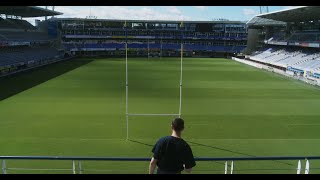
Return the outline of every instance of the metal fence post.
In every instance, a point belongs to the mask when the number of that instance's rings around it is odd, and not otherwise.
[[[305,174],[309,174],[310,170],[309,172],[310,168],[310,165],[309,160],[306,159],[305,173]]]
[[[77,174],[76,173],[75,161],[73,159],[72,164],[72,166],[73,174]]]
[[[228,165],[228,161],[226,161],[225,164],[225,173],[223,174],[227,174]]]
[[[78,161],[79,173],[80,174],[82,174],[83,173],[81,161]]]
[[[297,174],[300,174],[301,170],[301,161],[300,160],[298,161]]]
[[[231,169],[230,173],[233,174],[234,165],[234,161],[232,161],[231,164]]]
[[[6,164],[5,160],[2,160],[2,174],[7,174],[6,169]]]

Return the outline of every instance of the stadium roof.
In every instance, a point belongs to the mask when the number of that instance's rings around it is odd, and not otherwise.
[[[246,23],[248,24],[246,25],[253,26],[284,26],[288,23],[282,21],[278,21],[270,19],[267,19],[259,17],[254,17]]]
[[[34,6],[0,6],[0,14],[12,15],[24,17],[26,18],[31,17],[35,17],[50,16],[61,15],[62,13],[55,11],[50,10]]]
[[[288,22],[303,22],[316,20],[320,20],[320,6],[301,6],[297,7],[285,10],[276,11],[274,12],[261,14],[256,16],[257,17],[279,21]]]

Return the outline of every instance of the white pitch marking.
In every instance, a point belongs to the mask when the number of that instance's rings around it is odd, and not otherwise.
[[[289,124],[286,126],[320,126],[320,124]]]
[[[179,114],[128,114],[128,116],[179,116]]]
[[[209,123],[197,123],[191,124],[191,123],[186,126],[189,126],[202,125],[209,125]]]

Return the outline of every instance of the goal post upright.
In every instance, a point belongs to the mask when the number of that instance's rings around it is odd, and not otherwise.
[[[147,44],[147,49],[148,59],[149,61],[150,52],[149,39],[148,37]]]
[[[129,123],[128,106],[128,51],[127,34],[127,24],[126,20],[124,25],[125,31],[125,55],[126,59],[125,57],[126,71],[126,127],[127,125],[126,130],[126,140],[128,140],[129,136]]]
[[[180,70],[180,81],[179,90],[180,90],[179,97],[179,117],[181,117],[182,109],[182,77],[183,73],[182,75],[183,61],[183,45],[181,42],[181,55]]]
[[[179,118],[181,117],[182,109],[182,87],[183,71],[183,22],[182,20],[180,25],[181,33],[181,45],[180,49],[181,53],[180,60],[180,78],[179,91],[180,89],[179,96]]]
[[[163,34],[161,31],[161,35],[160,48],[160,59],[162,59],[162,50],[163,52],[162,47],[162,42],[163,44],[162,40],[163,36],[162,38]]]

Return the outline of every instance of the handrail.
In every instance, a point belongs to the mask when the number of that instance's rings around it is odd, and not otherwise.
[[[77,173],[81,174],[85,171],[83,170],[81,161],[123,161],[142,161],[146,162],[151,160],[151,158],[139,157],[90,157],[68,156],[0,156],[0,160],[2,160],[1,170],[3,174],[7,174],[7,170],[70,170],[73,174],[77,174]],[[225,167],[224,174],[228,174],[228,172],[233,175],[235,161],[255,161],[260,160],[264,161],[271,160],[275,161],[276,160],[298,160],[298,164],[297,168],[291,170],[296,170],[297,174],[300,174],[303,169],[301,167],[301,160],[305,160],[305,174],[309,174],[310,170],[310,160],[320,159],[320,156],[263,156],[259,157],[196,157],[195,160],[198,161],[225,161]],[[72,169],[41,169],[19,168],[8,168],[6,164],[6,160],[72,160]],[[232,165],[227,165],[229,161]],[[92,170],[94,171],[98,171],[100,170]],[[230,170],[227,168],[230,167]],[[92,171],[90,168],[89,171]],[[285,169],[280,169],[283,170]]]
[[[94,161],[150,161],[151,159],[152,158],[138,157],[89,157],[69,156],[0,156],[0,160],[9,160],[7,159],[16,160],[80,160],[85,161],[83,160]],[[306,160],[320,159],[320,156],[263,156],[259,157],[218,157],[214,158],[210,157],[199,157],[195,158],[195,161],[242,161],[263,160],[299,160],[308,159]]]

